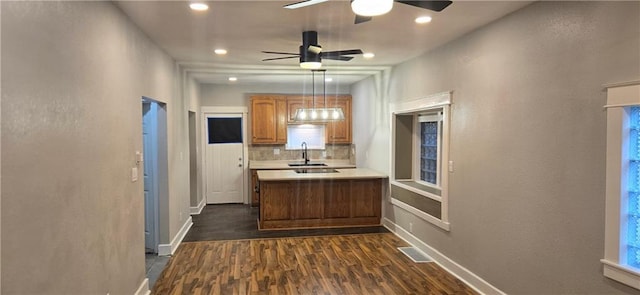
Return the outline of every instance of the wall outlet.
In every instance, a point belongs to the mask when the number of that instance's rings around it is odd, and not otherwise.
[[[413,233],[413,223],[410,222],[409,225],[409,232],[412,233]]]
[[[454,163],[453,161],[449,161],[448,164],[448,171],[450,172],[454,172]]]
[[[327,157],[327,152],[326,151],[322,151],[322,157],[325,158]]]
[[[280,149],[278,148],[274,148],[273,150],[273,154],[275,155],[279,155],[280,153]]]

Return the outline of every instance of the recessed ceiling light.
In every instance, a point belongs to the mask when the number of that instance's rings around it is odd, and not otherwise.
[[[325,82],[331,82],[334,80],[330,77],[326,77],[328,78],[325,78]]]
[[[369,59],[373,58],[375,55],[374,53],[368,52],[366,53],[364,53],[363,56],[364,58]]]
[[[433,19],[429,16],[422,16],[415,19],[415,21],[416,23],[421,24],[430,23],[432,20]]]
[[[218,55],[223,55],[227,54],[227,50],[223,49],[216,49],[215,48],[214,53]]]
[[[204,11],[208,10],[209,6],[207,4],[200,2],[192,2],[194,3],[190,3],[189,6],[192,10],[199,11]]]
[[[238,80],[238,78],[236,77],[229,77],[228,80],[232,82],[234,82]]]

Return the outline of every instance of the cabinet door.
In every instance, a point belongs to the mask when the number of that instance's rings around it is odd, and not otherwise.
[[[286,99],[276,99],[276,115],[277,119],[276,128],[276,142],[274,143],[281,144],[287,144],[287,104]]]
[[[323,183],[319,181],[301,181],[297,183],[297,187],[293,190],[295,194],[293,195],[294,201],[294,211],[293,213],[294,219],[319,219],[323,217],[324,191]]]
[[[341,108],[343,111],[345,116],[345,120],[341,121],[328,122],[326,126],[326,143],[351,143],[352,139],[351,130],[352,123],[351,122],[351,100],[347,98],[334,98],[336,97],[327,100],[328,107],[333,108]]]
[[[292,202],[291,198],[292,194],[290,182],[262,182],[260,185],[261,196],[260,211],[260,218],[265,221],[282,220],[290,220],[292,216]]]
[[[272,144],[276,142],[276,132],[277,128],[276,126],[277,122],[276,117],[276,103],[274,99],[268,98],[252,97],[251,102],[251,121],[252,143],[257,144],[264,143],[268,143]]]
[[[307,99],[302,97],[303,96],[289,96],[286,101],[287,109],[287,122],[290,123],[297,123],[295,120],[295,114],[297,110],[297,109],[304,108],[309,108],[311,103],[311,98]]]
[[[257,170],[251,170],[251,180],[250,189],[249,187],[251,194],[251,206],[255,207],[259,205],[259,195],[256,190],[258,189],[258,187]]]
[[[352,180],[351,185],[351,195],[350,193],[352,203],[351,206],[351,217],[357,218],[358,217],[381,217],[381,179],[376,179],[374,180]]]

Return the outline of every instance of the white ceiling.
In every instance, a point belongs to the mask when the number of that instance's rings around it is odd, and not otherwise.
[[[356,49],[375,53],[375,58],[367,60],[360,55],[348,62],[323,60],[323,67],[327,69],[327,76],[333,76],[336,83],[351,84],[387,67],[398,64],[448,42],[526,5],[532,1],[455,1],[442,12],[435,12],[395,2],[392,12],[356,26],[348,1],[335,0],[293,10],[285,9],[281,6],[300,0],[276,1],[263,0],[255,1],[208,1],[209,11],[197,12],[188,8],[188,1],[120,1],[116,4],[155,42],[187,69],[190,75],[202,83],[227,84],[229,75],[239,77],[237,83],[298,83],[309,71],[299,68],[297,58],[276,61],[262,62],[265,58],[278,57],[261,51],[280,51],[297,53],[302,41],[302,32],[306,30],[318,30],[318,41],[325,51]],[[419,25],[414,22],[415,18],[424,15],[432,16],[434,20],[430,24]],[[215,48],[228,49],[228,54],[221,56],[212,54]]]

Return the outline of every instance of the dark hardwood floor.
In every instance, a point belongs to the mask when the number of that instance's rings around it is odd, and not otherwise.
[[[421,294],[478,294],[462,282],[434,263],[414,263],[396,248],[407,244],[391,233],[373,234],[345,235],[223,241],[186,242],[181,245],[154,287],[152,294]]]
[[[312,229],[259,231],[257,226],[258,208],[252,208],[247,205],[239,204],[225,204],[223,205],[206,205],[201,214],[193,216],[193,225],[183,240],[184,242],[226,240],[251,239],[308,236],[339,235],[352,234],[375,233],[389,233],[387,229],[381,226],[346,228],[330,228]]]

